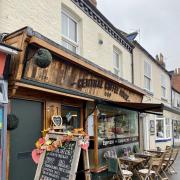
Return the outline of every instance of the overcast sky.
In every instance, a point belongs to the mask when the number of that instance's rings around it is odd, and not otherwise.
[[[180,67],[180,44],[179,46],[180,40],[180,0],[97,0],[98,6],[97,8],[111,21],[113,25],[122,30],[126,32],[132,32],[137,30],[140,31],[140,37],[137,37],[138,42],[140,39],[140,44],[153,56],[161,52],[164,56],[167,70],[173,70],[177,67]]]

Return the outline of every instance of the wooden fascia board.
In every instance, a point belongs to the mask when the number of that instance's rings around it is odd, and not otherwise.
[[[113,81],[117,83],[123,87],[138,94],[142,95],[146,94],[141,90],[136,89],[136,87],[133,87],[129,85],[119,81],[114,77],[101,70],[94,66],[85,62],[78,58],[74,56],[69,53],[66,52],[61,49],[56,47],[41,39],[34,36],[32,36],[29,42],[31,44],[36,44],[47,49],[48,49],[53,52],[63,57],[69,61],[74,64],[77,64],[103,77],[108,78],[108,79]]]

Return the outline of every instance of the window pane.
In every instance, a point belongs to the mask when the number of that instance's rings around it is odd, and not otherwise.
[[[98,109],[100,112],[98,120],[98,136],[100,137],[99,141],[102,137],[102,141],[103,139],[122,138],[136,136],[138,136],[138,124],[137,113],[133,111],[126,110],[124,109],[118,108],[102,105],[98,105]]]
[[[144,88],[150,91],[150,79],[145,76],[144,77]]]
[[[115,67],[119,69],[120,65],[119,67],[119,54],[114,51],[113,54],[113,62]]]
[[[144,64],[144,75],[145,75],[150,78],[151,78],[151,65],[145,61]]]
[[[72,41],[77,42],[77,25],[75,21],[73,21],[70,17],[69,20],[69,39],[74,40]]]
[[[160,138],[164,138],[164,121],[162,120],[156,120],[156,125],[157,137]]]
[[[68,18],[63,12],[61,17],[62,17],[61,29],[62,27],[62,34],[67,37],[68,37]]]
[[[162,97],[166,97],[166,89],[163,87],[161,87],[162,93]]]

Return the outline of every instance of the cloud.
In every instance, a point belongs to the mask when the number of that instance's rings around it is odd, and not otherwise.
[[[140,29],[140,42],[143,47],[147,50],[154,56],[158,53],[162,52],[164,55],[167,69],[170,70],[177,68],[175,67],[180,67],[180,52],[179,48],[180,36],[180,1],[178,0],[125,0],[97,0],[98,4],[98,9],[118,28],[127,32],[131,32]]]

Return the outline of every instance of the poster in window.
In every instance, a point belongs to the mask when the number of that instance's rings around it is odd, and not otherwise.
[[[155,134],[155,121],[154,120],[150,120],[150,134],[153,135]]]

